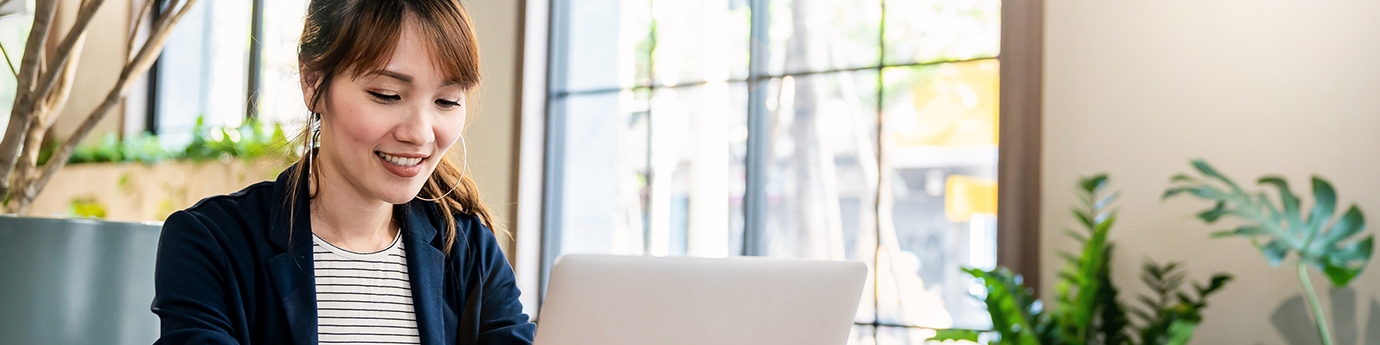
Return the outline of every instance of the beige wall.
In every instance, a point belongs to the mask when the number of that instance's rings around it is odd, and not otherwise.
[[[65,140],[102,101],[114,85],[126,61],[114,57],[127,56],[126,46],[130,15],[130,1],[106,1],[98,11],[94,20],[89,26],[82,53],[78,58],[78,68],[70,98],[54,127],[56,137]],[[109,111],[86,140],[97,140],[107,133],[120,131],[124,107],[118,106]],[[75,18],[80,0],[63,0],[56,19],[63,31],[57,36],[59,40]]]
[[[482,82],[478,98],[479,104],[471,110],[472,119],[465,134],[469,155],[469,168],[480,188],[485,202],[495,213],[495,217],[512,228],[515,212],[517,136],[520,97],[519,90],[521,71],[522,22],[521,1],[466,0],[465,4],[472,15],[480,45]],[[499,237],[505,248],[511,248],[507,238]]]
[[[1245,239],[1208,240],[1209,228],[1189,216],[1207,204],[1186,199],[1161,203],[1159,197],[1173,173],[1189,171],[1188,159],[1203,156],[1229,176],[1248,184],[1261,174],[1280,173],[1301,190],[1312,172],[1328,177],[1339,191],[1339,203],[1357,202],[1374,220],[1380,215],[1380,65],[1380,2],[1364,0],[1314,2],[1273,0],[1156,1],[1046,0],[1042,225],[1042,290],[1048,298],[1062,263],[1055,253],[1077,247],[1059,229],[1075,227],[1068,211],[1073,202],[1072,185],[1079,175],[1110,172],[1114,188],[1123,192],[1120,217],[1111,237],[1119,245],[1114,260],[1114,279],[1122,287],[1124,301],[1145,290],[1137,278],[1143,258],[1186,261],[1193,278],[1200,279],[1220,270],[1237,275],[1222,295],[1213,297],[1195,344],[1277,344],[1313,337],[1305,311],[1289,303],[1284,336],[1271,321],[1276,310],[1302,291],[1292,267],[1271,269]],[[1380,343],[1370,324],[1380,324],[1380,273],[1373,267],[1354,283],[1354,299],[1325,306],[1328,316],[1348,324],[1336,329],[1338,344]],[[1345,297],[1346,293],[1328,293],[1323,275],[1313,275],[1321,294]]]

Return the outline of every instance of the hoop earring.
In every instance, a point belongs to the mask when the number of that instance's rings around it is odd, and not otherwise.
[[[462,154],[465,156],[462,160],[462,166],[460,171],[460,175],[457,179],[453,188],[444,194],[436,198],[426,198],[419,195],[415,197],[421,200],[433,202],[437,202],[443,199],[455,191],[463,181],[464,174],[467,167],[467,147],[463,135],[459,139],[462,146]]]
[[[319,145],[321,125],[321,120],[322,114],[313,112],[310,121],[309,125],[311,128],[311,138],[310,142],[311,146],[310,149],[314,149]]]
[[[312,161],[315,154],[315,149],[319,146],[321,123],[321,114],[314,111],[309,119],[308,125],[310,133],[308,137],[308,142],[307,149],[305,153],[307,160],[307,169],[309,172],[312,167]]]

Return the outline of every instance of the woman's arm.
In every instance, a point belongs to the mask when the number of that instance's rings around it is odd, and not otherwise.
[[[226,303],[228,260],[215,236],[202,220],[185,211],[178,211],[170,216],[164,224],[160,237],[157,253],[155,273],[155,296],[151,310],[161,318],[160,338],[155,344],[239,344],[231,334],[230,310]]]
[[[523,307],[519,300],[520,292],[516,284],[514,273],[506,257],[500,248],[493,233],[489,228],[475,221],[471,224],[479,225],[470,229],[477,233],[471,235],[477,238],[475,249],[476,264],[482,265],[477,271],[486,274],[482,281],[482,301],[477,340],[480,345],[532,344],[536,326],[529,322],[529,316],[523,313]]]

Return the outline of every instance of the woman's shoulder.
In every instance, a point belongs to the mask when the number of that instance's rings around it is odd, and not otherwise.
[[[490,225],[482,219],[478,215],[461,211],[452,212],[454,218],[457,232],[457,238],[474,243],[493,239],[493,231]]]
[[[248,186],[238,191],[231,193],[206,197],[184,210],[189,213],[208,216],[223,215],[232,215],[250,213],[267,213],[271,208],[271,202],[275,181],[263,181]]]
[[[272,213],[274,186],[274,181],[262,181],[248,186],[238,191],[232,193],[207,197],[202,199],[190,207],[176,212],[170,215],[164,226],[165,231],[180,227],[191,226],[223,228],[233,226],[251,226],[265,224]]]

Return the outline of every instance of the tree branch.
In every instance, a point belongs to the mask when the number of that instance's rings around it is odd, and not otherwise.
[[[138,16],[137,16],[128,36],[128,39],[126,47],[126,53],[134,51],[134,45],[137,40],[141,25],[146,17],[148,17],[156,0],[145,0],[144,4],[141,9]]]
[[[8,196],[11,183],[11,174],[19,154],[20,146],[24,141],[30,122],[34,120],[32,91],[36,69],[41,62],[43,46],[51,28],[51,23],[55,14],[58,0],[39,0],[34,15],[34,20],[26,45],[17,80],[16,96],[13,105],[9,123],[3,141],[0,141],[0,198]]]
[[[36,168],[37,160],[45,138],[45,134],[54,124],[64,109],[71,92],[76,71],[78,67],[78,61],[73,60],[65,66],[54,90],[36,104],[34,120],[31,124],[14,171],[13,187],[17,190],[26,190],[39,176],[33,172]],[[26,213],[36,194],[19,198],[8,205],[7,211],[11,213],[20,214]],[[84,42],[82,38],[74,48],[74,54],[80,55]]]
[[[18,79],[18,73],[7,51],[1,43],[0,45],[0,51],[4,56],[7,65],[11,71],[16,80]],[[0,6],[4,6],[1,2]]]
[[[13,173],[14,189],[20,191],[26,190],[35,177],[33,173],[36,167],[37,156],[40,148],[43,135],[45,130],[41,120],[36,119],[30,123],[22,150]],[[20,197],[10,201],[6,208],[6,212],[16,214],[24,214],[31,203],[32,199]]]
[[[175,14],[162,17],[134,59],[125,65],[116,84],[98,107],[91,112],[74,132],[54,153],[46,163],[39,177],[25,188],[23,196],[29,199],[36,195],[65,163],[70,157],[78,143],[87,135],[112,107],[122,98],[135,78],[133,76],[144,73],[151,66],[155,59],[161,52],[173,27],[198,0],[172,1],[166,12],[171,12],[176,9]],[[184,3],[180,7],[176,6],[178,2]]]
[[[79,61],[74,60],[64,65],[54,90],[45,96],[37,106],[44,111],[38,112],[38,117],[43,125],[45,131],[54,124],[60,115],[68,100],[74,83],[75,76],[79,66]],[[84,37],[79,39],[73,50],[74,55],[80,55],[84,45]]]
[[[78,41],[84,38],[85,32],[89,25],[93,20],[96,13],[105,0],[89,0],[80,10],[71,28],[57,48],[49,67],[40,80],[39,87],[34,89],[36,97],[45,97],[50,92],[59,76],[65,72],[64,66],[71,60],[73,50]]]

